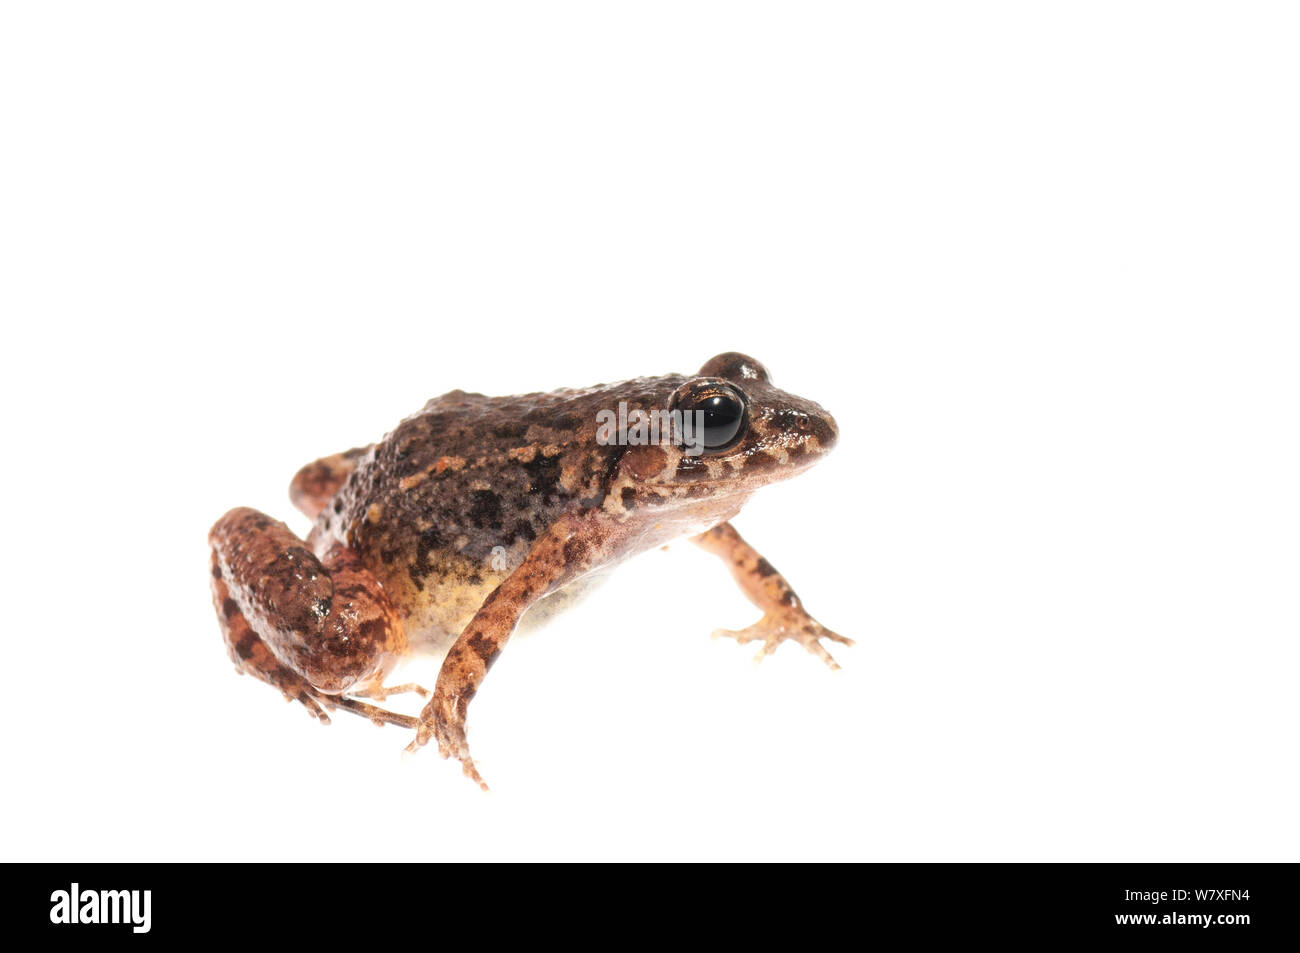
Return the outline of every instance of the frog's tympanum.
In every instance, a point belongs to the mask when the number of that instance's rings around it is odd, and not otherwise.
[[[326,722],[326,710],[341,709],[417,731],[410,751],[434,739],[442,756],[459,758],[466,774],[485,788],[467,747],[465,725],[468,704],[524,614],[541,599],[602,568],[684,535],[721,558],[763,617],[748,629],[718,633],[762,645],[760,657],[790,639],[837,668],[820,639],[853,644],[811,618],[787,581],[728,522],[758,487],[800,473],[830,451],[838,436],[834,419],[818,405],[775,388],[762,364],[740,353],[726,353],[709,360],[697,374],[641,378],[614,384],[495,398],[457,390],[433,399],[378,443],[323,458],[302,468],[289,487],[293,503],[316,522],[304,542],[280,522],[247,507],[226,512],[210,530],[212,591],[224,638],[236,667],[267,682]],[[370,704],[398,691],[425,691],[414,685],[384,687],[384,679],[408,652],[447,649],[431,698],[417,719]],[[646,417],[678,411],[681,425],[647,433]]]

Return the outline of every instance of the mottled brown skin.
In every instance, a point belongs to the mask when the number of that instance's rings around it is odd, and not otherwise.
[[[765,612],[758,624],[730,635],[743,642],[762,639],[766,655],[784,640],[794,639],[835,667],[820,638],[851,644],[808,616],[789,584],[726,523],[758,487],[800,473],[831,449],[837,437],[835,422],[819,405],[774,388],[765,369],[751,358],[732,352],[710,359],[697,375],[666,375],[586,388],[495,398],[456,390],[430,401],[377,444],[320,459],[299,471],[290,487],[293,502],[316,522],[304,544],[283,525],[251,509],[235,509],[212,528],[214,601],[235,663],[325,717],[321,706],[345,707],[378,721],[411,722],[354,700],[356,695],[384,696],[383,678],[406,652],[450,646],[410,749],[436,739],[441,755],[460,759],[467,774],[485,788],[466,744],[465,721],[469,702],[525,612],[540,600],[595,570],[685,535],[727,561],[744,592]],[[604,445],[597,440],[597,414],[626,402],[629,410],[666,409],[675,394],[716,380],[743,393],[748,411],[733,443],[694,457],[670,442],[652,446]]]
[[[291,482],[290,489],[290,498],[295,507],[311,518],[315,518],[329,504],[348,476],[356,467],[357,461],[372,448],[368,446],[350,450],[314,461],[300,469]]]

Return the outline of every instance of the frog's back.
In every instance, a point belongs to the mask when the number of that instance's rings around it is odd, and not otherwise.
[[[502,397],[454,391],[429,401],[422,410],[406,419],[363,457],[318,521],[318,531],[350,545],[385,586],[415,640],[436,641],[457,634],[487,596],[525,556],[532,543],[568,508],[600,506],[618,450],[596,441],[597,411],[631,397],[653,402],[668,382],[660,378],[611,385]]]

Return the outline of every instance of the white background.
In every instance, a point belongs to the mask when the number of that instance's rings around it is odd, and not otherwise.
[[[1286,3],[292,4],[7,3],[0,14],[0,299],[5,327],[4,752],[0,848],[3,859],[738,858],[1300,860],[1297,673],[1300,660],[1300,443],[1297,439],[1300,225],[1299,22]],[[686,543],[633,560],[573,613],[509,646],[470,710],[470,741],[493,790],[484,796],[432,752],[401,758],[407,733],[340,715],[325,729],[228,663],[207,593],[206,528],[230,506],[253,505],[306,531],[285,490],[302,462],[377,438],[429,397],[458,386],[497,395],[692,369],[730,348],[759,357],[783,387],[822,402],[841,423],[841,446],[811,473],[761,492],[735,522],[829,626],[859,639],[836,675],[793,646],[755,668],[751,649],[707,638],[756,618],[718,563]]]

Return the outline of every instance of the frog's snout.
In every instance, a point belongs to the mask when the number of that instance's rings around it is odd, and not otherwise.
[[[818,407],[818,413],[811,415],[810,436],[816,440],[819,448],[823,453],[832,449],[837,441],[839,432],[838,426],[834,418],[828,413]]]
[[[809,448],[825,452],[831,449],[837,441],[839,432],[838,424],[832,415],[815,402],[807,400],[800,400],[792,406],[794,429],[803,443],[815,445]]]
[[[822,415],[816,419],[816,425],[813,431],[813,435],[823,450],[829,450],[840,437],[840,425],[835,423],[835,418],[825,411],[822,411]]]
[[[786,446],[817,455],[824,454],[834,447],[838,438],[839,428],[834,418],[820,406],[810,401],[800,399],[791,401],[786,408],[777,411],[772,417],[775,428],[781,435],[780,439]]]

